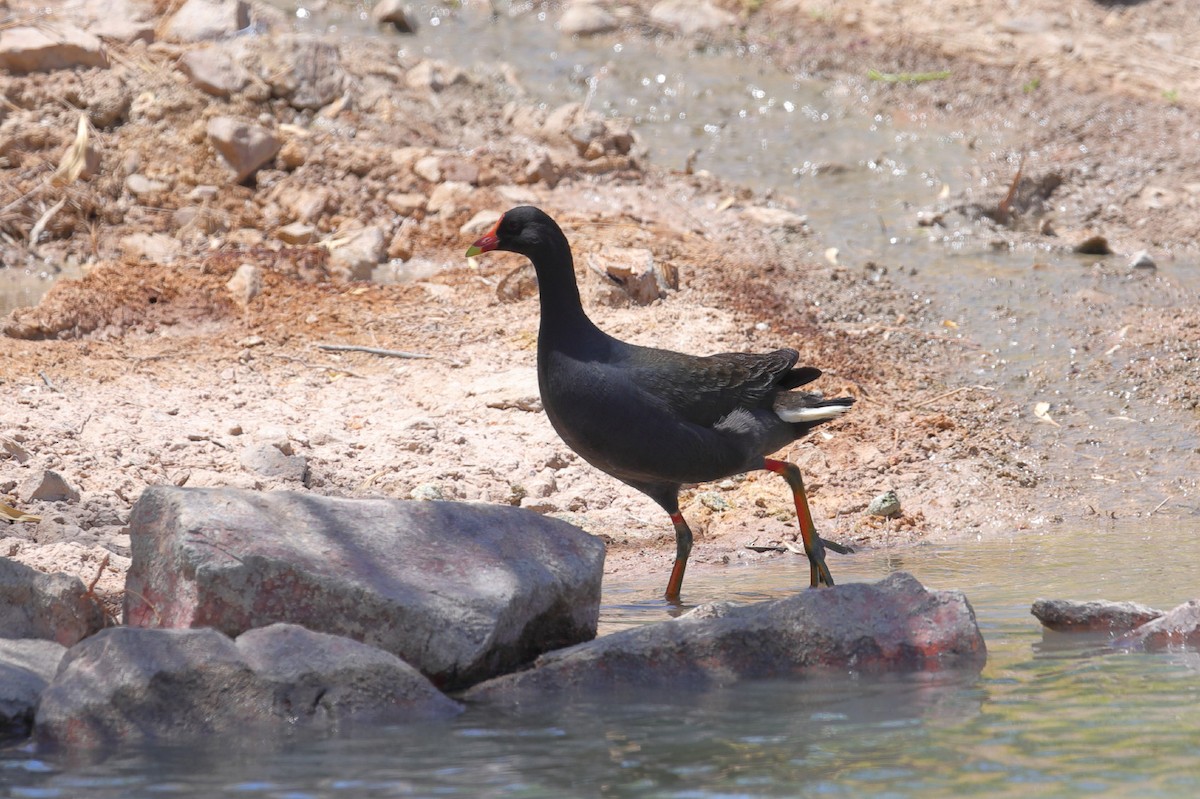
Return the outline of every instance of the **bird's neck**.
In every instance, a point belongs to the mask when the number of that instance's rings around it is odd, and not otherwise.
[[[531,258],[534,265],[538,280],[542,332],[551,331],[563,331],[559,336],[576,336],[599,332],[584,312],[574,270],[572,254],[564,238],[561,242],[552,241]]]

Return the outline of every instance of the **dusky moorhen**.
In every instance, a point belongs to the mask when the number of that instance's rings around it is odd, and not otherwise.
[[[834,585],[823,555],[826,547],[841,552],[852,551],[817,536],[799,468],[790,462],[766,457],[828,420],[840,416],[855,402],[851,396],[825,400],[818,394],[793,390],[820,377],[819,368],[795,366],[799,352],[787,348],[764,354],[726,353],[703,357],[625,343],[601,331],[582,309],[569,243],[556,221],[536,207],[522,206],[509,210],[467,250],[468,257],[495,250],[515,252],[530,258],[538,278],[541,316],[537,360],[539,385],[543,406],[552,424],[565,443],[589,463],[648,495],[669,514],[676,533],[677,555],[664,596],[677,604],[694,536],[680,512],[678,497],[682,485],[711,481],[755,469],[765,469],[783,476],[792,490],[813,587]]]

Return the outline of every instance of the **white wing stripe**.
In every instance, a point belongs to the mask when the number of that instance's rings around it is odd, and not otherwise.
[[[791,423],[814,422],[836,418],[850,409],[849,405],[829,405],[825,406],[776,411],[777,416],[784,421]]]

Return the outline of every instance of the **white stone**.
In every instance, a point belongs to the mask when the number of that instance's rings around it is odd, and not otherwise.
[[[249,4],[242,0],[187,0],[168,21],[164,31],[166,38],[182,41],[199,41],[220,39],[231,35],[249,26],[250,22]]]
[[[738,22],[736,15],[717,7],[707,0],[661,0],[650,9],[651,20],[685,35],[714,32],[736,26]]]
[[[234,275],[226,284],[227,288],[235,300],[244,307],[261,293],[263,280],[262,268],[250,263],[244,263],[239,266]]]
[[[563,34],[584,36],[610,32],[618,27],[617,19],[612,14],[597,3],[586,0],[582,2],[573,2],[565,8],[559,20],[559,29]]]

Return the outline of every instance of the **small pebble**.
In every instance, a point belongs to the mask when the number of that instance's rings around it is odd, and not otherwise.
[[[729,509],[730,505],[725,499],[715,492],[704,492],[699,497],[700,503],[712,511],[721,512]]]
[[[410,495],[413,500],[425,501],[444,500],[444,494],[442,489],[439,485],[430,483],[424,483],[414,488]]]
[[[1107,255],[1112,253],[1107,240],[1104,236],[1096,235],[1086,239],[1075,246],[1074,251],[1079,254],[1096,255]]]
[[[879,495],[872,500],[866,509],[869,515],[884,517],[895,517],[901,513],[901,505],[898,496],[894,490],[890,490]]]
[[[1129,264],[1131,269],[1142,269],[1153,270],[1158,268],[1156,263],[1148,251],[1143,250],[1134,255]]]

